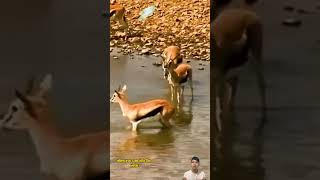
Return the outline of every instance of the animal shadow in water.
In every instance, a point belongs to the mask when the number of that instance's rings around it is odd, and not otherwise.
[[[190,96],[190,100],[186,101],[183,95],[181,98],[180,104],[178,103],[177,98],[175,95],[174,98],[173,102],[172,102],[175,107],[175,113],[172,118],[173,119],[176,126],[184,126],[189,125],[192,121],[193,117],[192,106],[192,100]]]
[[[172,129],[165,128],[161,128],[158,132],[154,133],[155,132],[149,133],[144,132],[140,131],[127,133],[129,134],[122,144],[120,144],[119,148],[119,152],[123,153],[127,153],[133,151],[146,147],[158,147],[163,145],[172,144],[175,140],[175,138],[173,134]]]
[[[260,180],[264,179],[265,175],[265,169],[263,165],[263,147],[264,141],[263,136],[252,131],[252,136],[245,137],[240,135],[244,129],[240,129],[238,126],[232,125],[229,130],[231,130],[220,139],[220,144],[218,147],[216,143],[212,143],[211,147],[215,151],[213,159],[215,159],[213,167],[215,167],[217,170],[214,176],[217,179],[251,179]],[[241,142],[240,146],[244,146],[248,149],[245,153],[240,151],[241,152],[232,150],[239,148],[239,142]],[[244,162],[250,163],[251,167],[243,166]],[[230,166],[232,169],[233,173],[230,173]]]

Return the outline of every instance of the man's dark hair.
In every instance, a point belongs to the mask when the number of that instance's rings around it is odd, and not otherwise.
[[[199,158],[195,156],[191,158],[191,162],[193,160],[197,160],[195,161],[200,162]]]

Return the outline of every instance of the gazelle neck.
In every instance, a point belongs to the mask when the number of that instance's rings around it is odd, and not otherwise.
[[[178,80],[179,78],[176,72],[175,71],[175,66],[174,65],[170,65],[172,66],[168,67],[168,69],[170,76],[169,78],[172,80]]]
[[[127,99],[128,98],[122,98],[121,100],[120,98],[118,102],[122,111],[123,116],[127,116],[126,115],[130,108],[130,105]]]
[[[61,145],[60,142],[61,138],[63,138],[58,135],[58,133],[57,129],[52,125],[51,117],[50,119],[49,113],[46,112],[41,115],[38,116],[37,119],[30,123],[29,132],[32,138],[32,140],[36,148],[37,153],[40,159],[42,165],[43,167],[44,163],[49,162],[58,157],[54,154],[59,151]]]

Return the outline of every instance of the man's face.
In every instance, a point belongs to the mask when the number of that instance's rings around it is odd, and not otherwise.
[[[199,162],[196,160],[192,160],[191,163],[192,170],[197,170],[199,166]]]

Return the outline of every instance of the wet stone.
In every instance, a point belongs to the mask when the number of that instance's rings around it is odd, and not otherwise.
[[[288,18],[282,21],[282,23],[283,25],[293,27],[297,27],[301,26],[302,22],[301,20],[294,18]]]

